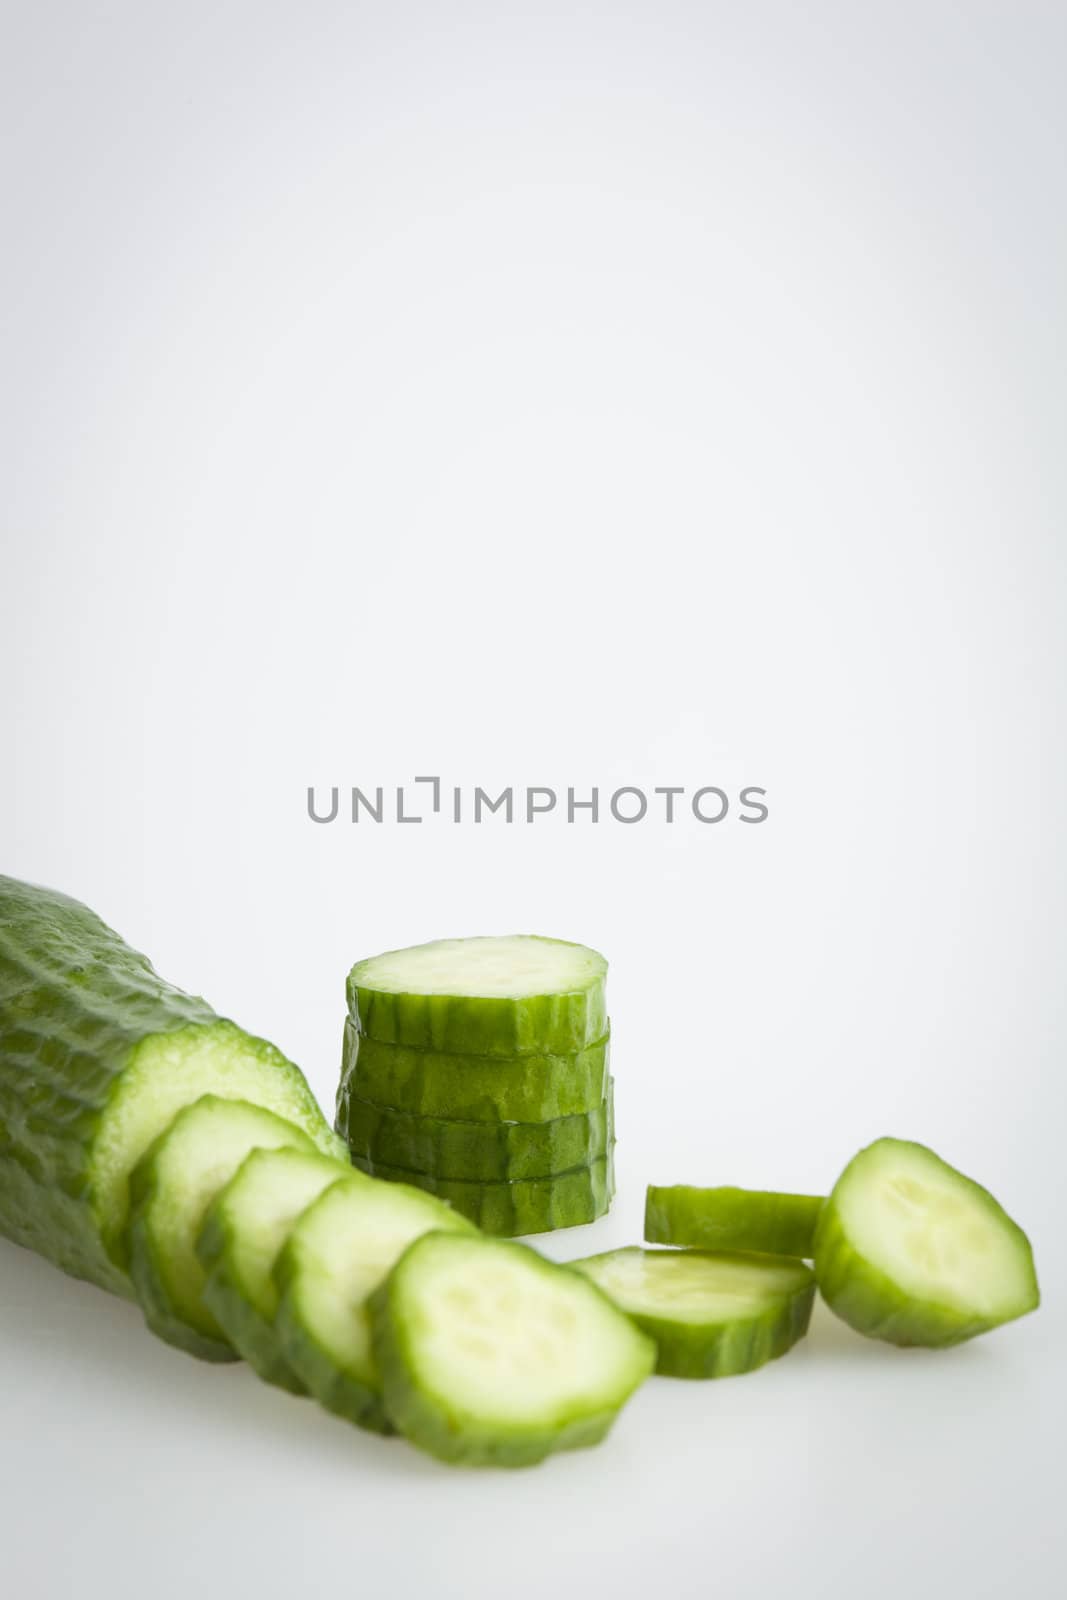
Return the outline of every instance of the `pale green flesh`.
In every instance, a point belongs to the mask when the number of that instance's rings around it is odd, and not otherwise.
[[[987,1193],[921,1146],[884,1139],[856,1159],[835,1190],[833,1198],[838,1220],[853,1250],[882,1273],[907,1297],[994,1320],[1011,1315],[1031,1294],[1032,1268],[1028,1254],[1019,1249],[1017,1232]]]
[[[472,1225],[434,1197],[402,1185],[359,1179],[331,1188],[310,1206],[294,1227],[277,1265],[280,1285],[299,1321],[340,1371],[373,1389],[378,1386],[377,1369],[373,1356],[366,1300],[380,1285],[409,1244],[429,1230],[474,1231]]]
[[[253,1149],[293,1148],[312,1151],[312,1141],[305,1133],[266,1110],[246,1103],[206,1096],[178,1114],[169,1132],[148,1153],[151,1189],[135,1212],[140,1224],[155,1241],[154,1265],[175,1315],[200,1332],[217,1333],[218,1324],[201,1300],[205,1274],[194,1247],[210,1203]]]
[[[327,1188],[340,1181],[351,1181],[355,1175],[352,1167],[317,1154],[286,1148],[271,1149],[257,1148],[247,1157],[229,1184],[218,1194],[205,1224],[216,1228],[224,1245],[228,1271],[234,1286],[267,1321],[273,1320],[279,1297],[272,1273],[273,1263],[299,1217]]]
[[[700,1326],[749,1318],[787,1297],[804,1289],[813,1279],[804,1265],[768,1257],[766,1264],[750,1257],[681,1250],[646,1251],[633,1247],[572,1264],[594,1280],[619,1305],[632,1312]]]
[[[379,992],[495,998],[521,998],[582,990],[605,975],[606,963],[600,955],[584,946],[534,936],[518,935],[510,936],[444,940],[387,953],[361,962],[353,969],[352,980],[361,987]]]
[[[424,1253],[417,1273],[407,1274],[393,1312],[407,1329],[405,1344],[413,1383],[435,1395],[452,1412],[505,1428],[554,1427],[571,1418],[577,1408],[594,1413],[615,1408],[634,1385],[635,1366],[642,1377],[648,1369],[647,1343],[604,1297],[592,1293],[578,1275],[556,1268],[524,1247],[476,1238],[468,1248]]]
[[[142,1154],[182,1108],[208,1094],[264,1107],[302,1130],[323,1153],[345,1161],[348,1155],[342,1141],[330,1130],[301,1075],[271,1045],[250,1038],[230,1023],[220,1022],[147,1038],[138,1048],[135,1059],[123,1075],[103,1117],[92,1151],[91,1177],[95,1208],[110,1249],[122,1258],[121,1236],[129,1206],[129,1175]]]

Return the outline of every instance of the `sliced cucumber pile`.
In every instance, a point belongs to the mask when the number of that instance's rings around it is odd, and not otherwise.
[[[518,936],[443,940],[387,953],[356,963],[348,977],[349,1012],[359,1032],[379,1041],[433,1051],[510,1057],[521,1054],[565,1054],[580,1051],[606,1035],[608,1023],[605,994],[607,963],[600,954],[583,946],[536,936]]]
[[[608,1210],[613,1193],[614,1107],[608,1067],[607,966],[602,956],[584,946],[529,936],[441,941],[358,962],[350,974],[336,1129],[347,1141],[355,1166],[378,1177],[414,1184],[443,1198],[487,1232],[509,1236],[589,1223]]]
[[[656,1348],[591,1282],[547,1261],[526,1246],[482,1238],[430,1233],[409,1247],[372,1300],[373,1344],[387,1410],[398,1430],[420,1448],[447,1462],[514,1467],[534,1464],[554,1451],[593,1445],[604,1437],[622,1406],[653,1369]]]
[[[823,1204],[823,1197],[742,1189],[732,1187],[702,1188],[678,1185],[647,1188],[644,1234],[646,1241],[712,1250],[740,1250],[812,1258],[816,1227]]]
[[[274,1324],[279,1303],[272,1269],[276,1258],[298,1218],[321,1193],[335,1183],[358,1178],[351,1167],[314,1152],[288,1148],[257,1148],[245,1159],[232,1179],[221,1189],[207,1210],[197,1241],[197,1254],[207,1278],[201,1297],[239,1355],[266,1381],[294,1393],[305,1394],[307,1389],[282,1352]]]
[[[210,1202],[254,1148],[313,1150],[312,1142],[301,1130],[257,1106],[208,1095],[182,1110],[142,1156],[130,1179],[131,1207],[127,1238],[131,1275],[148,1324],[159,1337],[203,1359],[234,1360],[238,1357],[202,1296],[206,1276],[196,1252],[196,1241]]]
[[[899,1345],[951,1346],[1036,1310],[1040,1298],[1030,1241],[989,1192],[919,1144],[885,1137],[857,1154],[839,1178],[821,1215],[815,1239],[815,1268],[821,1294],[833,1311],[860,1333]]]
[[[300,1071],[272,1046],[218,1017],[208,1004],[173,987],[86,906],[52,891],[0,876],[0,1232],[52,1260],[65,1271],[132,1298],[123,1247],[130,1172],[145,1149],[183,1107],[206,1093],[258,1103],[302,1129],[321,1151],[344,1159],[344,1145],[330,1129]]]
[[[372,1348],[367,1302],[412,1240],[431,1230],[474,1233],[471,1223],[434,1198],[406,1185],[363,1182],[358,1177],[331,1186],[298,1218],[273,1267],[279,1298],[275,1327],[284,1356],[307,1390],[329,1411],[374,1431],[391,1432],[390,1417],[383,1402],[381,1379]]]
[[[815,1276],[803,1262],[788,1257],[753,1253],[714,1253],[689,1249],[648,1251],[630,1246],[570,1264],[588,1276],[628,1315],[657,1342],[657,1374],[686,1378],[719,1378],[747,1373],[788,1352],[807,1331],[815,1292]]]

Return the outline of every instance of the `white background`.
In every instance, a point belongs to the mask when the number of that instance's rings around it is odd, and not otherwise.
[[[885,1131],[926,1141],[989,1185],[1033,1234],[1046,1300],[1040,1315],[953,1354],[904,1353],[860,1341],[820,1312],[805,1347],[758,1376],[717,1384],[648,1383],[604,1447],[521,1474],[463,1474],[346,1427],[232,1369],[204,1368],[147,1337],[135,1312],[0,1242],[0,1529],[5,1590],[24,1599],[390,1593],[457,1597],[566,1595],[1049,1596],[1063,1593],[1064,1269],[1064,510],[1067,10],[1060,4],[642,4],[8,3],[0,7],[1,671],[7,732],[0,798],[3,869],[84,897],[172,978],[288,1050],[332,1102],[347,967],[362,954],[442,935],[527,929],[595,943],[611,957],[621,1193],[609,1220],[543,1242],[561,1258],[638,1239],[647,1180],[825,1189],[856,1147]],[[460,784],[766,786],[767,824],[313,825],[305,788],[404,783],[420,772]]]

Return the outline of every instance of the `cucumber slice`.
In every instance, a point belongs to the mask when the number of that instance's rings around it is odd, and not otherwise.
[[[473,1465],[522,1466],[535,1464],[554,1451],[596,1444],[605,1436],[622,1405],[652,1371],[655,1346],[585,1278],[549,1262],[525,1245],[433,1233],[420,1239],[408,1249],[371,1302],[374,1342],[388,1412],[399,1430],[415,1445],[442,1460]]]
[[[529,1054],[510,1058],[437,1052],[384,1043],[360,1034],[350,1019],[345,1023],[338,1115],[343,1115],[345,1099],[351,1095],[413,1114],[457,1120],[539,1122],[595,1110],[605,1099],[609,1078],[609,1034],[571,1055]]]
[[[350,971],[347,988],[349,1012],[360,1033],[385,1042],[438,1051],[488,1055],[565,1054],[584,1049],[608,1031],[605,993],[607,961],[586,946],[535,936],[518,936],[441,940],[380,955],[357,963]]]
[[[238,1359],[222,1328],[202,1298],[205,1276],[194,1246],[208,1207],[219,1189],[227,1183],[252,1149],[289,1147],[308,1151],[315,1148],[306,1134],[270,1112],[247,1103],[207,1095],[178,1113],[170,1127],[153,1142],[130,1175],[131,1207],[128,1241],[131,1274],[148,1326],[163,1340],[203,1360],[230,1361]]]
[[[419,1171],[436,1178],[486,1182],[548,1177],[603,1158],[614,1143],[613,1096],[609,1082],[608,1096],[595,1111],[543,1122],[483,1122],[426,1118],[374,1104],[350,1094],[338,1108],[337,1131],[345,1138],[354,1156],[371,1162]]]
[[[430,1229],[472,1233],[473,1225],[427,1194],[405,1186],[365,1182],[358,1178],[329,1187],[297,1220],[274,1265],[274,1275],[280,1298],[274,1324],[283,1354],[304,1385],[326,1409],[365,1428],[384,1433],[393,1431],[383,1402],[381,1379],[372,1349],[367,1300],[411,1242]]]
[[[815,1269],[820,1290],[829,1307],[858,1332],[899,1345],[951,1346],[1036,1310],[1040,1298],[1030,1241],[989,1192],[920,1144],[883,1137],[854,1157],[838,1180],[821,1215],[815,1238]]]
[[[207,1092],[261,1104],[305,1130],[323,1152],[345,1159],[344,1146],[332,1132],[300,1071],[271,1045],[220,1018],[204,1000],[185,994],[159,977],[148,962],[85,906],[61,894],[0,876],[0,1231],[71,1273],[128,1298],[133,1294],[123,1261],[122,1239],[128,1211],[128,1174],[141,1154],[183,1106]]]
[[[731,1187],[703,1188],[679,1185],[667,1187],[647,1186],[644,1237],[649,1242],[694,1247],[709,1250],[750,1251],[809,1258],[813,1256],[815,1228],[824,1202],[823,1197],[749,1190]]]
[[[687,1249],[647,1251],[637,1247],[627,1247],[568,1264],[588,1276],[657,1343],[657,1373],[684,1378],[720,1378],[747,1373],[786,1353],[808,1330],[816,1281],[810,1268],[795,1258],[766,1254],[734,1252],[714,1253]]]
[[[264,1380],[293,1393],[304,1394],[307,1389],[283,1355],[274,1324],[279,1299],[272,1272],[273,1263],[299,1216],[323,1191],[338,1181],[359,1180],[351,1167],[318,1154],[283,1148],[254,1150],[209,1206],[197,1242],[197,1255],[208,1278],[201,1297],[236,1350]]]
[[[611,1152],[600,1160],[546,1178],[500,1182],[470,1182],[440,1178],[427,1173],[389,1166],[353,1156],[353,1165],[371,1176],[414,1186],[447,1202],[456,1212],[477,1224],[484,1233],[505,1237],[534,1234],[590,1223],[608,1212],[614,1193],[614,1164]]]

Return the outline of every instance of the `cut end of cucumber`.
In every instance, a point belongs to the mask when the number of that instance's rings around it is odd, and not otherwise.
[[[604,980],[607,970],[607,960],[589,947],[533,935],[442,940],[391,952],[357,963],[350,974],[350,985],[379,992],[479,998],[518,998],[579,992]]]
[[[947,1345],[986,1331],[1037,1308],[1039,1293],[1031,1249],[1026,1236],[989,1192],[920,1144],[885,1137],[858,1153],[835,1186],[818,1224],[815,1261],[821,1291],[832,1308],[860,1332],[901,1344]]]
[[[414,1443],[445,1459],[477,1464],[524,1465],[541,1459],[552,1450],[593,1443],[603,1436],[619,1408],[653,1368],[654,1345],[587,1280],[542,1258],[529,1247],[499,1241],[432,1234],[411,1246],[374,1302],[375,1346],[382,1364],[387,1406],[398,1426]]]
[[[323,1153],[347,1162],[347,1149],[328,1125],[303,1076],[272,1044],[249,1035],[228,1021],[196,1024],[145,1039],[138,1047],[102,1117],[91,1157],[91,1179],[94,1207],[108,1251],[121,1266],[128,1262],[122,1238],[129,1207],[129,1174],[144,1152],[181,1109],[206,1094],[258,1104],[303,1130]]]
[[[301,1130],[262,1107],[207,1094],[179,1112],[167,1130],[149,1147],[131,1176],[131,1275],[150,1326],[161,1336],[190,1349],[186,1331],[225,1342],[223,1331],[201,1297],[206,1276],[194,1248],[209,1205],[221,1187],[226,1184],[253,1148],[313,1148],[310,1138]]]

